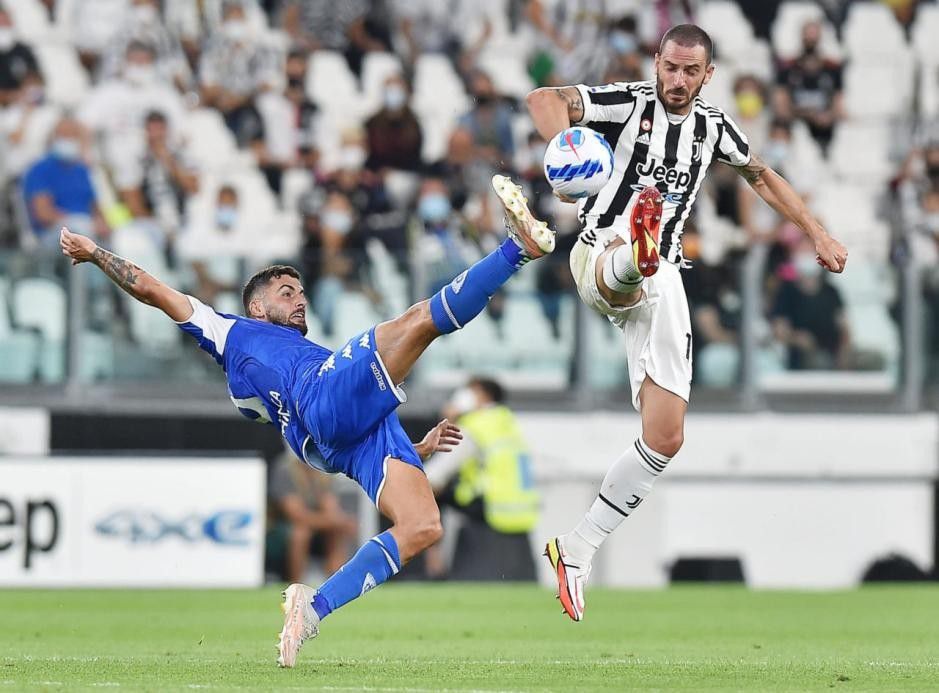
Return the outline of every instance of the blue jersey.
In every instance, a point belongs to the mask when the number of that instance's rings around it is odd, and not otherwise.
[[[188,297],[194,311],[190,318],[179,325],[225,369],[231,399],[241,414],[253,420],[278,426],[284,438],[295,454],[309,465],[329,473],[344,473],[359,483],[377,505],[384,482],[387,460],[393,458],[421,468],[421,459],[402,428],[395,409],[407,399],[401,387],[394,383],[377,349],[374,328],[352,338],[336,353],[307,340],[295,329],[239,316],[218,313],[194,298]]]
[[[255,421],[277,425],[287,443],[300,458],[304,460],[303,448],[308,435],[297,412],[295,385],[311,379],[330,356],[331,351],[308,340],[295,329],[240,316],[218,313],[196,299],[189,296],[194,312],[188,321],[178,325],[196,339],[200,347],[211,355],[222,367],[226,375],[231,400],[243,415]]]

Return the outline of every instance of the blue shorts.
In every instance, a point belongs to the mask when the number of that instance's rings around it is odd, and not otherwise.
[[[298,407],[303,423],[326,462],[329,471],[346,474],[361,486],[376,505],[385,479],[388,458],[396,458],[423,470],[420,457],[401,425],[395,410],[406,398],[404,391],[393,383],[375,347],[374,326],[369,331],[350,340],[344,347],[331,355],[312,375],[312,379],[299,387]]]

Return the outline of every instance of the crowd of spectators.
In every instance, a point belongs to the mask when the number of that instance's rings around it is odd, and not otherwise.
[[[551,197],[540,168],[545,144],[524,117],[519,93],[505,93],[482,55],[521,29],[533,37],[521,58],[531,86],[647,79],[659,37],[671,24],[695,19],[699,3],[692,0],[605,3],[601,0],[512,0],[497,5],[469,0],[203,0],[43,0],[50,21],[65,27],[91,85],[78,103],[66,106],[47,98],[45,66],[13,20],[16,13],[0,7],[0,140],[3,144],[1,238],[5,246],[54,247],[57,228],[65,223],[107,244],[128,223],[143,228],[171,267],[184,268],[192,291],[207,301],[236,291],[254,249],[265,242],[266,230],[246,214],[249,193],[215,170],[211,187],[184,125],[193,112],[210,109],[219,115],[241,153],[262,175],[284,219],[296,224],[296,246],[282,258],[302,266],[315,312],[327,336],[334,329],[337,300],[345,292],[363,292],[381,314],[390,309],[374,282],[368,248],[380,241],[409,280],[411,297],[425,296],[493,246],[502,234],[501,213],[487,186],[492,173],[507,172],[524,181],[537,213],[561,231],[558,258],[539,267],[536,285],[545,314],[559,335],[560,301],[572,288],[564,257],[578,229],[574,210]],[[835,335],[816,334],[792,310],[817,301],[838,310],[842,300],[823,276],[803,277],[809,270],[793,230],[747,191],[733,173],[718,165],[708,179],[709,205],[738,231],[716,243],[702,223],[699,237],[692,227],[684,248],[697,263],[687,276],[699,351],[711,344],[735,345],[739,339],[740,301],[737,273],[746,247],[755,241],[772,245],[765,310],[768,343],[773,341],[781,363],[790,368],[839,367],[851,362],[841,353],[850,340],[841,320],[831,320]],[[824,155],[845,112],[840,64],[820,50],[821,24],[810,21],[802,31],[802,51],[794,58],[773,60],[777,70],[772,80],[741,72],[733,82],[734,103],[719,103],[734,115],[768,163],[785,174],[796,165],[790,145],[794,125],[804,123]],[[319,50],[339,54],[362,89],[369,54],[396,54],[400,69],[383,78],[373,111],[341,121],[329,117],[309,67]],[[428,53],[446,57],[469,98],[464,111],[454,115],[439,154],[427,155],[435,131],[413,99],[418,60]],[[939,210],[939,194],[920,193],[926,222]],[[329,157],[322,155],[325,140],[341,143]],[[294,187],[298,171],[305,176],[302,191]]]

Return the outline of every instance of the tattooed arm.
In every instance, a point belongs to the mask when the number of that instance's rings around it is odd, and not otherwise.
[[[798,226],[814,242],[820,263],[828,270],[837,273],[843,271],[847,258],[848,252],[841,244],[830,236],[818,220],[812,215],[802,198],[785,179],[768,166],[761,158],[753,154],[747,164],[733,167],[749,184],[757,194],[779,214]]]
[[[526,103],[537,130],[545,140],[549,140],[559,132],[582,120],[584,116],[584,104],[579,90],[572,86],[557,88],[539,88],[529,93],[526,99]]]
[[[189,319],[194,311],[186,296],[158,280],[133,263],[97,246],[91,239],[63,228],[61,232],[60,243],[63,254],[71,258],[74,265],[89,261],[97,266],[118,286],[140,302],[159,308],[174,321],[183,322]]]

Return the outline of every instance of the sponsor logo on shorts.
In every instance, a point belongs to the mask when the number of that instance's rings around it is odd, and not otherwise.
[[[378,386],[381,391],[385,391],[387,389],[383,375],[378,365],[375,361],[371,361],[370,367],[375,378],[377,382]]]

